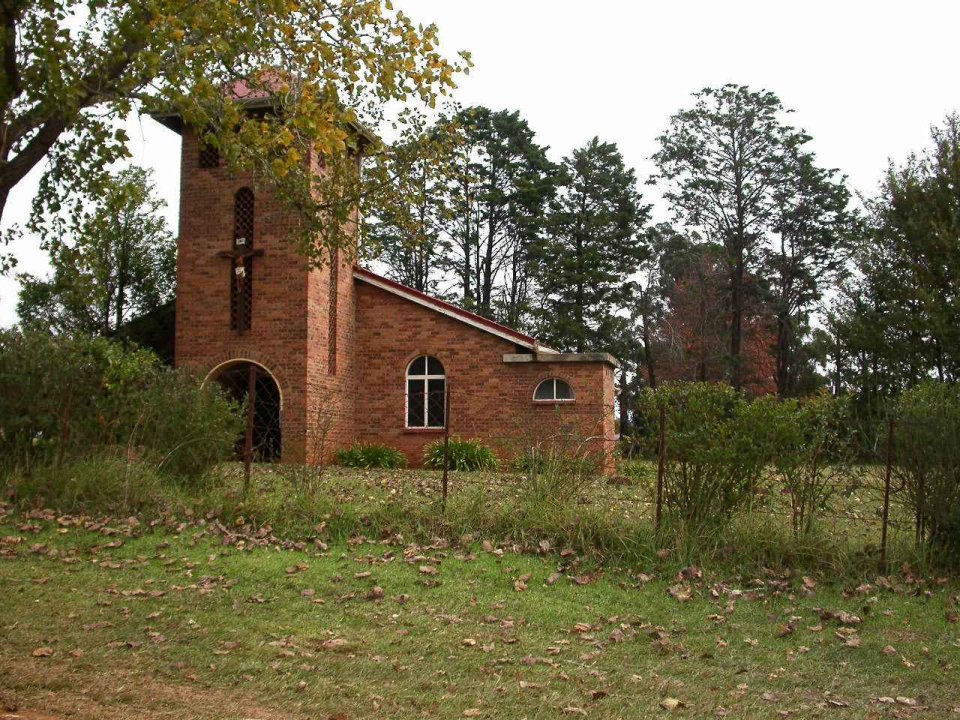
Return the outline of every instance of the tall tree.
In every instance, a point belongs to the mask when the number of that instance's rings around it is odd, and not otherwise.
[[[647,239],[642,229],[649,216],[649,205],[642,205],[634,171],[626,167],[622,156],[615,144],[593,139],[563,160],[558,196],[551,205],[549,232],[535,247],[536,276],[540,297],[540,325],[542,338],[559,348],[577,351],[615,349],[618,324],[614,315],[625,303],[630,291],[628,280],[648,252]]]
[[[107,336],[113,334],[132,317],[154,310],[174,297],[176,244],[159,212],[166,204],[156,196],[150,172],[134,166],[112,177],[86,217],[79,224],[67,218],[53,228],[43,240],[53,268],[52,276],[47,279],[20,275],[22,287],[18,304],[18,314],[23,325],[56,333],[76,333]]]
[[[456,153],[463,140],[459,125],[443,115],[428,128],[424,116],[419,116],[403,133],[400,141],[394,143],[383,152],[370,157],[364,175],[365,181],[372,186],[370,193],[365,193],[364,230],[364,252],[386,263],[388,275],[399,282],[424,292],[436,292],[438,282],[451,251],[449,232],[453,217],[451,198]]]
[[[826,290],[834,285],[845,266],[858,225],[857,215],[849,209],[850,195],[843,178],[836,178],[836,171],[816,167],[813,156],[794,144],[783,155],[782,182],[772,191],[775,203],[770,242],[761,246],[759,274],[768,287],[771,303],[776,314],[775,359],[777,392],[780,397],[795,395],[800,389],[800,379],[811,373],[811,368],[799,361],[810,354],[803,348],[812,310],[822,299]]]
[[[831,325],[844,358],[845,384],[863,396],[882,397],[929,378],[945,381],[960,381],[960,116],[951,113],[941,126],[932,128],[932,147],[922,154],[910,156],[900,167],[891,164],[877,196],[867,203],[869,231],[855,252],[855,273],[845,284]]]
[[[430,104],[452,87],[456,74],[470,63],[467,55],[452,63],[438,52],[437,27],[419,25],[381,0],[207,0],[187,3],[176,0],[13,0],[0,4],[0,210],[1,218],[9,193],[34,167],[47,160],[37,201],[55,213],[76,193],[108,182],[107,167],[127,155],[126,138],[116,123],[133,111],[173,111],[204,132],[233,168],[257,171],[261,179],[279,187],[280,196],[305,213],[301,236],[305,246],[344,243],[330,217],[349,219],[356,201],[353,194],[317,194],[304,159],[315,149],[332,165],[352,166],[350,149],[357,144],[357,123],[378,124],[386,103],[414,98]],[[273,97],[279,111],[255,117],[243,111],[245,100],[266,95]],[[71,208],[82,213],[78,200]]]
[[[464,306],[520,328],[526,324],[530,292],[528,251],[531,245],[542,233],[544,210],[553,192],[554,165],[546,157],[546,148],[534,142],[534,133],[516,111],[492,111],[481,106],[461,110],[456,119],[464,133],[464,144],[458,155],[457,175],[452,185],[452,205],[455,215],[452,231],[453,256],[449,268],[457,275]]]
[[[666,301],[667,307],[656,335],[659,346],[656,350],[660,361],[660,375],[664,380],[721,381],[726,375],[726,342],[729,335],[730,318],[726,294],[728,277],[722,248],[715,244],[701,243],[692,246],[673,268],[679,275],[668,286]],[[756,286],[756,278],[748,273],[744,289],[745,298],[743,326],[742,388],[752,396],[774,391],[773,372],[773,359],[770,354],[772,314],[763,303]]]
[[[744,86],[726,85],[718,89],[708,88],[694,94],[694,106],[673,116],[668,129],[659,139],[660,149],[653,157],[660,171],[655,178],[664,182],[665,196],[670,202],[677,219],[691,226],[702,228],[709,240],[720,243],[724,249],[729,288],[729,379],[734,388],[742,387],[741,356],[746,299],[745,286],[748,273],[755,271],[760,261],[760,248],[770,230],[776,207],[776,190],[783,182],[784,152],[806,142],[809,138],[783,123],[784,108],[775,94],[765,91],[755,92]]]

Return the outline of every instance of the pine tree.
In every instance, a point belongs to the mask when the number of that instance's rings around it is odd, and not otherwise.
[[[517,111],[493,111],[482,106],[462,110],[455,119],[462,129],[466,141],[457,153],[457,175],[452,184],[451,200],[454,216],[451,231],[453,251],[448,267],[458,278],[463,306],[516,327],[523,327],[528,317],[530,286],[529,267],[529,249],[542,232],[544,211],[553,191],[554,166],[546,157],[546,148],[534,142],[534,133]]]
[[[581,352],[616,349],[619,325],[614,314],[624,305],[629,289],[628,280],[648,251],[646,237],[640,232],[649,215],[649,206],[642,205],[634,171],[626,167],[617,146],[595,138],[563,160],[557,197],[551,205],[547,236],[532,248],[538,286],[540,337],[558,349]]]

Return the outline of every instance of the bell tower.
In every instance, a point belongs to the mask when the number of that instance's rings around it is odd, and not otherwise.
[[[354,411],[357,386],[352,355],[355,333],[355,304],[352,264],[334,250],[320,268],[312,268],[291,239],[297,218],[268,188],[256,183],[252,175],[232,173],[219,158],[216,149],[204,144],[196,132],[175,116],[154,116],[182,137],[180,212],[177,269],[175,365],[195,371],[210,381],[220,381],[239,399],[255,392],[252,414],[254,459],[312,463],[355,438]],[[315,155],[307,159],[313,172],[322,172],[322,162]]]

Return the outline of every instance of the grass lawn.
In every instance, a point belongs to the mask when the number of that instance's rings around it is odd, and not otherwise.
[[[960,717],[960,584],[900,574],[845,588],[821,578],[758,573],[747,576],[678,576],[672,557],[627,570],[587,565],[561,547],[526,555],[475,536],[458,545],[411,546],[402,538],[292,544],[263,535],[227,536],[208,523],[141,525],[13,514],[0,519],[0,695],[11,716],[68,718],[570,718],[705,717]]]

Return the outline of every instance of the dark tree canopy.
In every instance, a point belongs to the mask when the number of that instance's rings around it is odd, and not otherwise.
[[[642,229],[649,216],[649,206],[642,204],[633,170],[626,167],[616,144],[593,139],[564,159],[557,197],[551,206],[549,231],[535,249],[537,283],[540,294],[539,322],[543,340],[563,350],[613,350],[620,326],[614,314],[625,303],[631,288],[627,281],[648,252]]]

